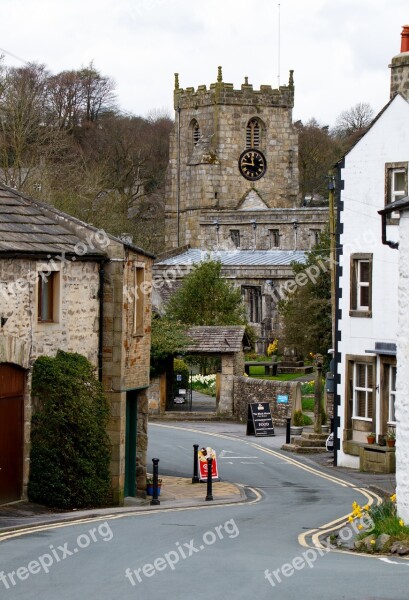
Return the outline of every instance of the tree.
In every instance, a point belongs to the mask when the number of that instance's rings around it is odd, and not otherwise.
[[[186,326],[176,321],[173,321],[166,318],[155,317],[152,319],[151,332],[151,375],[155,376],[163,372],[166,368],[168,361],[173,358],[175,354],[181,353],[188,343],[188,338],[186,334]]]
[[[221,277],[221,262],[208,259],[198,265],[194,266],[192,271],[184,278],[182,285],[171,298],[166,309],[167,318],[178,321],[187,325],[233,325],[246,324],[245,310],[240,289],[235,288],[232,284]]]
[[[293,264],[293,271],[295,276],[302,273],[307,275],[298,279],[304,281],[304,285],[298,285],[295,291],[284,300],[279,303],[279,310],[282,320],[282,330],[281,337],[285,346],[293,348],[302,356],[306,357],[312,352],[321,354],[326,357],[332,342],[331,313],[331,288],[329,263],[330,253],[330,246],[329,233],[326,231],[321,234],[320,240],[307,255],[305,264]],[[306,276],[311,272],[319,275],[312,277]],[[311,271],[307,270],[312,267]]]
[[[37,398],[37,409],[34,413],[32,423],[30,466],[30,476],[28,490],[29,500],[63,509],[88,507],[107,504],[110,487],[110,444],[106,429],[109,416],[109,409],[100,383],[96,378],[93,366],[84,356],[58,351],[56,358],[41,356],[34,364],[32,390],[33,396]]]
[[[342,155],[342,148],[338,140],[330,135],[328,126],[321,126],[316,119],[312,118],[304,124],[300,121],[295,124],[299,134],[299,172],[301,197],[312,196],[321,195],[326,196],[327,192],[327,176],[328,172]]]
[[[340,113],[336,120],[334,132],[337,135],[344,138],[356,133],[360,134],[364,133],[372,121],[374,112],[369,103],[364,103],[360,102],[351,108]]]

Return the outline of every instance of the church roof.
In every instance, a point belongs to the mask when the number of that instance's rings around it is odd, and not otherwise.
[[[185,265],[198,264],[209,258],[213,260],[219,260],[223,266],[290,266],[292,262],[306,263],[306,252],[302,251],[276,250],[236,250],[228,251],[224,250],[216,251],[210,251],[192,248],[177,255],[157,260],[156,265]]]

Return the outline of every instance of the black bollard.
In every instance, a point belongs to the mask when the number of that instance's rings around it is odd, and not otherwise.
[[[152,459],[153,465],[153,490],[152,499],[150,503],[152,505],[158,505],[161,503],[160,502],[158,498],[158,466],[159,460],[158,458],[154,458]]]
[[[290,428],[291,424],[291,417],[287,417],[286,420],[286,444],[290,444],[291,440]]]
[[[207,457],[207,466],[208,470],[207,475],[207,494],[205,500],[208,501],[213,501],[212,488],[212,470],[213,458],[209,457],[208,459]]]
[[[198,450],[199,446],[198,444],[194,444],[193,446],[194,450],[194,455],[193,472],[192,483],[199,483],[200,481],[198,473]]]
[[[334,417],[331,417],[330,422],[330,432],[333,433],[334,431]]]

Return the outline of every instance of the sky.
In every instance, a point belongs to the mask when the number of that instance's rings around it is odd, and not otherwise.
[[[377,113],[389,99],[389,64],[392,57],[400,52],[401,25],[409,23],[409,0],[207,0],[202,2],[195,0],[1,0],[2,18],[0,45],[7,66],[21,66],[23,61],[44,63],[52,73],[83,67],[93,61],[96,69],[115,80],[119,107],[124,111],[142,116],[159,111],[173,116],[174,73],[178,71],[182,88],[215,83],[219,64],[223,67],[223,80],[239,89],[246,75],[256,90],[261,84],[286,85],[290,68],[294,70],[295,92],[294,120],[307,121],[314,116],[322,125],[334,125],[338,115],[360,102],[368,102]]]

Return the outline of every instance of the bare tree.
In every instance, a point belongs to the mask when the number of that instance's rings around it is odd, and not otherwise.
[[[335,134],[341,137],[346,137],[356,133],[364,133],[364,132],[370,124],[373,118],[374,112],[372,107],[367,103],[358,103],[349,109],[342,112],[336,120],[334,131]]]

